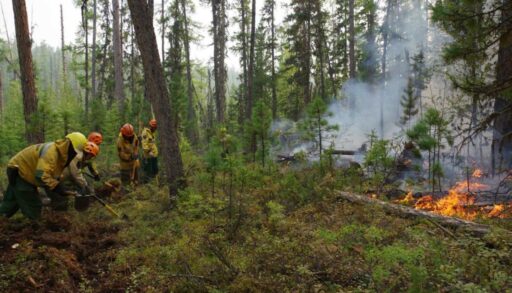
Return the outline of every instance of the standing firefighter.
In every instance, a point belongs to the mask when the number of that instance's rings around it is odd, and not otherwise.
[[[67,135],[65,139],[61,139],[54,142],[33,145],[26,148],[18,153],[9,161],[7,169],[8,185],[4,199],[0,206],[0,214],[7,217],[11,217],[20,209],[24,216],[31,219],[38,219],[41,213],[42,203],[37,191],[37,187],[41,187],[45,189],[47,194],[52,200],[52,207],[58,210],[63,210],[67,208],[67,192],[59,180],[63,171],[77,155],[81,156],[87,140],[83,134],[77,132]]]
[[[121,181],[126,185],[137,182],[138,173],[138,169],[140,165],[138,154],[139,140],[135,134],[134,129],[132,125],[127,123],[123,125],[119,134],[117,142],[117,148],[120,161]]]
[[[143,168],[145,180],[143,181],[147,182],[153,178],[155,178],[158,173],[158,149],[156,143],[156,138],[157,122],[154,118],[149,123],[149,128],[147,127],[144,128],[142,134],[143,161]]]

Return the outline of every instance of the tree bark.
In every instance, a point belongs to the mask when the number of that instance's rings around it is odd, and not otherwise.
[[[42,129],[34,118],[38,110],[38,101],[36,95],[36,90],[34,77],[31,47],[32,42],[30,38],[25,0],[13,0],[13,7],[19,60],[21,75],[21,83],[23,98],[26,138],[28,142],[32,144],[41,143],[44,141],[44,134]]]
[[[271,78],[272,88],[272,114],[273,120],[277,120],[277,92],[275,63],[276,59],[275,54],[276,45],[275,30],[275,1],[272,1],[271,12],[271,63],[272,61],[271,68],[272,74]]]
[[[239,123],[241,127],[243,127],[244,121],[247,116],[245,113],[246,111],[248,92],[248,77],[247,42],[247,32],[246,25],[247,21],[246,0],[240,0],[241,18],[241,33],[240,35],[242,39],[241,42],[242,46],[241,50],[242,50],[241,54],[242,56],[241,60],[243,79],[243,91],[240,92],[241,97],[239,103]]]
[[[96,92],[100,93],[100,98],[103,91],[103,89],[107,64],[108,58],[107,59],[108,54],[108,50],[107,50],[110,44],[109,33],[110,35],[110,30],[107,30],[104,35],[105,37],[102,52],[103,59],[99,70],[99,74],[98,91]],[[109,0],[108,0],[104,2],[104,15],[103,15],[105,23],[105,27],[109,28],[110,26],[110,8],[109,10],[110,5]]]
[[[252,114],[252,110],[254,102],[254,96],[253,98],[254,90],[254,74],[255,52],[255,44],[256,22],[256,0],[252,0],[251,17],[251,23],[250,46],[248,74],[248,80],[246,108],[246,119],[251,121]],[[252,148],[255,150],[255,147]]]
[[[63,10],[62,3],[60,6],[61,27],[61,44],[62,64],[62,71],[64,83],[65,83],[66,77],[66,70],[65,51],[65,46],[64,29]]]
[[[119,0],[113,0],[113,39],[114,61],[115,88],[114,91],[114,98],[119,104],[119,109],[122,116],[123,116],[125,105],[124,87],[123,80],[123,73],[121,37]]]
[[[162,64],[165,64],[165,27],[166,29],[165,22],[165,0],[162,0],[161,3],[161,44]]]
[[[172,204],[180,189],[185,185],[182,159],[178,142],[178,136],[174,127],[174,120],[170,103],[169,94],[163,72],[163,68],[159,55],[154,28],[150,16],[149,8],[145,0],[127,0],[135,30],[136,39],[143,63],[145,82],[151,104],[155,110],[156,119],[159,120],[161,141],[161,151],[164,162],[163,164],[169,186],[169,193]]]
[[[225,65],[226,28],[226,7],[225,0],[212,0],[212,6],[214,41],[214,71],[215,93],[214,93],[216,108],[217,122],[221,124],[225,123],[226,101],[226,77],[227,73]]]
[[[92,50],[91,71],[91,77],[92,99],[96,99],[97,93],[96,69],[96,49],[97,43],[96,45],[97,29],[97,1],[95,0],[93,2],[93,21]]]
[[[355,49],[355,32],[354,21],[355,23],[354,14],[354,0],[349,0],[349,77],[351,78],[355,78],[356,76],[356,70]]]
[[[85,117],[86,124],[88,124],[89,112],[89,95],[90,91],[89,84],[89,54],[88,31],[88,23],[87,12],[88,8],[87,6],[87,2],[85,2],[82,7],[82,14],[83,26],[85,37],[85,61],[84,65],[85,75]]]
[[[496,167],[498,172],[512,168],[512,113],[507,111],[496,118],[494,125],[493,144],[494,152],[492,155],[497,166],[493,166],[493,172]],[[505,84],[512,79],[512,8],[512,0],[506,0],[502,2],[504,8],[502,11],[503,31],[500,39],[497,64],[496,63],[497,82],[498,86]],[[496,98],[494,108],[495,113],[499,113],[511,106],[510,99],[507,99],[505,92],[510,90],[510,85]]]
[[[186,63],[187,85],[187,95],[188,99],[187,112],[187,137],[192,145],[198,144],[199,136],[197,127],[196,114],[194,106],[193,90],[192,75],[191,71],[190,48],[190,36],[186,6],[186,0],[180,0],[181,2],[183,16],[184,22],[184,44]]]

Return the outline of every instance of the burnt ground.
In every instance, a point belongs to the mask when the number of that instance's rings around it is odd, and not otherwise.
[[[107,273],[109,265],[115,258],[116,249],[122,246],[117,235],[123,224],[116,224],[112,221],[85,219],[74,212],[53,212],[44,209],[41,221],[31,222],[18,216],[8,220],[0,219],[0,292],[75,292],[93,288],[95,292],[111,292],[120,291],[123,285],[114,283]]]

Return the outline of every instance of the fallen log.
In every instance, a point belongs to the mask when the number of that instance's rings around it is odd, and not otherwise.
[[[352,156],[356,154],[356,151],[348,150],[329,150],[329,152],[333,155],[345,155]]]
[[[387,213],[395,215],[404,218],[422,218],[430,221],[434,221],[442,226],[467,232],[475,236],[482,237],[489,233],[491,230],[490,226],[456,218],[444,216],[421,210],[417,210],[413,208],[382,201],[380,200],[374,199],[361,195],[354,194],[346,192],[337,192],[338,199],[347,201],[352,203],[379,206]]]

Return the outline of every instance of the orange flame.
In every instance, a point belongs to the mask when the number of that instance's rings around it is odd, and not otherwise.
[[[448,216],[457,217],[470,220],[474,219],[476,217],[477,213],[466,208],[468,206],[474,204],[474,197],[470,195],[458,193],[454,189],[450,190],[448,195],[438,200],[434,200],[432,196],[428,195],[421,198],[418,201],[415,205],[416,209],[428,210],[437,214]]]
[[[488,213],[488,217],[493,218],[503,218],[506,216],[502,213],[505,211],[505,206],[502,204],[497,204],[499,205],[494,205],[493,209]]]
[[[412,191],[409,191],[407,195],[406,195],[404,199],[397,201],[401,204],[409,205],[410,204],[414,202],[414,199]]]
[[[426,195],[417,200],[414,205],[415,209],[419,209],[429,211],[441,215],[461,218],[469,220],[474,220],[480,213],[483,217],[494,218],[508,218],[512,217],[512,203],[508,207],[502,204],[494,205],[491,210],[489,207],[479,208],[474,205],[476,197],[472,194],[490,189],[488,185],[482,183],[465,180],[458,182],[449,190],[447,195],[439,199],[435,199],[432,195]],[[412,192],[409,192],[403,199],[398,201],[399,203],[409,205],[415,202]],[[480,178],[484,175],[480,169],[476,169],[471,176],[474,178]]]
[[[483,171],[481,169],[477,169],[473,172],[472,177],[477,178],[481,178],[483,175]]]

